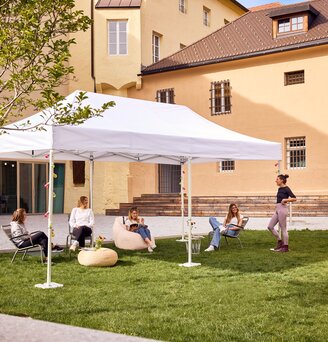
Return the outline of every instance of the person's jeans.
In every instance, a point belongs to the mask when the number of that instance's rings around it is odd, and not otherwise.
[[[147,237],[150,241],[151,239],[151,235],[150,231],[147,227],[143,226],[140,227],[136,230],[133,232],[140,234],[138,235],[142,235],[141,236],[144,241]]]
[[[211,245],[217,248],[219,247],[220,243],[221,236],[220,227],[223,225],[214,217],[210,217],[209,219],[209,223],[210,223],[212,227],[214,232],[213,237],[210,244]],[[231,230],[229,229],[229,225],[225,226],[228,228],[225,234],[231,236],[235,236],[237,232],[236,230]]]
[[[48,249],[48,238],[44,232],[39,231],[31,233],[31,238],[33,245],[37,244],[41,245],[44,253],[45,257],[47,257]],[[21,248],[31,246],[31,242],[30,239],[28,239],[19,244],[19,248]]]
[[[89,227],[85,226],[81,226],[78,228],[74,228],[73,231],[73,235],[77,238],[75,239],[79,242],[79,246],[81,247],[85,247],[85,237],[91,236],[92,232],[92,229]]]

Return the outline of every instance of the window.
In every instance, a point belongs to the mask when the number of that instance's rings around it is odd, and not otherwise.
[[[204,6],[203,9],[203,24],[206,26],[210,26],[210,9],[209,9]]]
[[[285,82],[285,86],[290,85],[298,84],[306,82],[305,81],[304,74],[304,70],[300,70],[300,71],[287,72],[284,74]]]
[[[179,11],[182,13],[186,13],[187,11],[186,0],[179,0]]]
[[[174,98],[175,94],[174,93],[174,89],[172,88],[168,88],[170,89],[162,89],[157,91],[156,94],[156,100],[157,102],[168,103],[174,104]]]
[[[279,34],[283,33],[287,33],[293,31],[302,31],[304,28],[304,20],[303,16],[298,16],[300,17],[287,18],[278,20],[278,32]]]
[[[109,40],[109,55],[127,55],[127,21],[125,20],[123,21],[109,21],[108,25],[109,35],[108,34]]]
[[[157,34],[153,33],[152,38],[152,59],[153,63],[155,63],[159,61],[160,57],[160,38],[161,38],[159,34]]]
[[[230,161],[231,160],[227,161],[221,161],[219,164],[219,172],[233,172],[235,169],[235,161]]]
[[[287,169],[302,169],[306,167],[306,141],[305,137],[299,137],[295,138],[286,138],[286,161]]]
[[[212,115],[221,114],[231,113],[231,92],[230,81],[228,80],[223,80],[225,81],[216,82],[212,82],[211,85],[211,113]]]

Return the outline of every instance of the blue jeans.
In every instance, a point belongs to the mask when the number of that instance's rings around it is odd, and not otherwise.
[[[209,223],[210,223],[212,227],[214,232],[213,237],[210,244],[211,245],[217,248],[219,247],[220,243],[221,234],[220,231],[220,226],[224,225],[218,221],[217,220],[215,217],[210,217],[209,219]],[[228,228],[226,235],[234,236],[237,232],[237,231],[229,229],[229,225],[227,225],[226,228]]]
[[[151,239],[151,234],[149,229],[145,227],[139,227],[138,229],[133,232],[140,234],[138,235],[142,235],[141,236],[144,241],[147,237],[150,241]]]

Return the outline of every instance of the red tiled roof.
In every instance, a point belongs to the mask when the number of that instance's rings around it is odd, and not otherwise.
[[[251,11],[257,11],[262,10],[269,9],[281,6],[283,5],[279,2],[274,2],[272,3],[267,4],[251,7],[248,9]]]
[[[141,5],[141,1],[143,0],[99,0],[96,5],[95,7],[98,8],[131,8],[129,7],[139,8]]]
[[[202,65],[218,63],[233,60],[268,54],[319,45],[328,44],[328,0],[314,0],[306,4],[311,4],[312,8],[318,11],[319,13],[312,23],[308,32],[300,33],[274,39],[272,35],[272,20],[269,16],[268,10],[264,10],[253,12],[249,12],[204,38],[166,58],[145,68],[142,72],[143,75],[193,67]],[[281,9],[288,10],[294,8],[296,13],[299,8],[303,8],[305,3],[297,4],[279,7]],[[274,9],[271,12],[278,10]]]

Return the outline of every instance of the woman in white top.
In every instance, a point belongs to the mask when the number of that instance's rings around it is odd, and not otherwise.
[[[69,250],[75,251],[78,245],[81,247],[85,247],[85,237],[92,235],[92,229],[94,225],[94,215],[92,209],[88,208],[88,198],[85,196],[81,196],[79,200],[76,208],[73,208],[70,217],[69,223],[72,229],[73,229],[73,233],[77,240],[74,241]]]
[[[242,224],[242,220],[243,216],[239,214],[239,210],[236,204],[233,203],[229,205],[229,211],[223,223],[218,222],[215,217],[210,217],[209,221],[214,231],[213,237],[209,246],[205,251],[208,252],[213,251],[219,247],[221,235],[223,232],[228,235],[234,236],[239,229],[236,225],[239,226]]]

